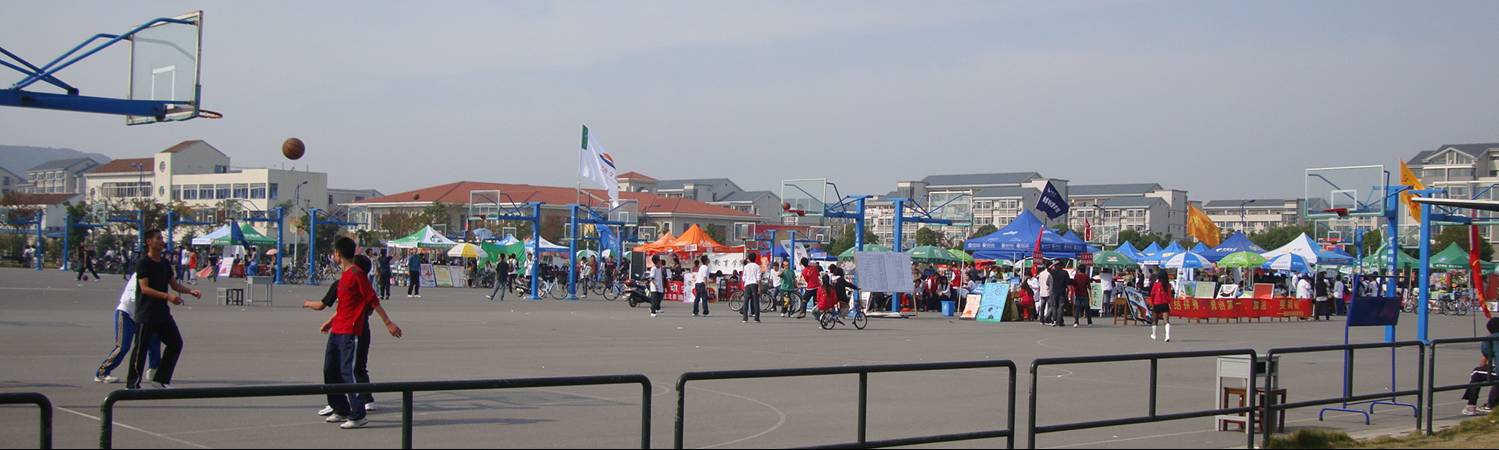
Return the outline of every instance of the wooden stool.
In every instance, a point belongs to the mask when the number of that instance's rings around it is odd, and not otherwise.
[[[1133,315],[1129,309],[1128,300],[1116,297],[1112,302],[1111,314],[1113,315],[1113,324],[1118,325],[1122,323],[1126,325],[1136,321]]]
[[[1229,396],[1236,396],[1238,400],[1237,405],[1241,408],[1247,406],[1246,387],[1223,387],[1221,394],[1221,404],[1228,404]],[[1227,431],[1227,424],[1238,424],[1242,430],[1247,422],[1247,418],[1242,415],[1220,415],[1215,418],[1218,431]],[[1256,388],[1256,409],[1260,420],[1257,424],[1256,431],[1262,431],[1265,423],[1265,412],[1266,388]],[[1269,392],[1275,398],[1277,404],[1286,404],[1287,394],[1286,389],[1280,388]],[[1284,433],[1285,415],[1285,410],[1279,410],[1275,424],[1276,433]]]

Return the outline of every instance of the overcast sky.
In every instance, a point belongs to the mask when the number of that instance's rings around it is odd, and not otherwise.
[[[244,166],[280,166],[279,142],[294,135],[308,142],[308,155],[297,166],[330,173],[332,187],[379,189],[387,193],[461,180],[574,185],[580,125],[587,124],[621,167],[659,178],[728,177],[747,189],[779,190],[781,179],[828,177],[845,193],[888,193],[897,181],[949,173],[1036,171],[1077,184],[1147,182],[1188,190],[1193,199],[1301,196],[1306,167],[1397,163],[1421,150],[1454,143],[1499,142],[1499,1],[1172,2],[1089,0],[1084,1],[520,2],[7,2],[0,46],[41,65],[93,33],[118,33],[151,18],[204,9],[203,103],[226,119],[127,127],[115,116],[0,107],[0,144],[68,147],[120,157],[140,157],[186,139],[205,139]],[[86,95],[125,96],[129,52],[122,45],[60,73]],[[6,86],[21,76],[0,67]]]

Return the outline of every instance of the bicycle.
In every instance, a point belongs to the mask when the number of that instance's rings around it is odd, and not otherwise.
[[[817,317],[820,327],[825,330],[832,330],[836,325],[845,324],[841,319],[849,314],[844,313],[840,305],[832,311],[819,311]],[[864,330],[868,323],[868,318],[863,311],[858,308],[857,302],[855,302],[853,316],[851,320],[852,324],[857,330]]]
[[[615,301],[622,297],[625,293],[625,283],[621,280],[616,279],[600,285],[607,285],[601,287],[600,290],[599,295],[603,296],[607,301]]]

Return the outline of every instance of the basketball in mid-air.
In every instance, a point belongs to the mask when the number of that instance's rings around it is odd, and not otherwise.
[[[783,202],[782,207],[784,212],[785,211],[790,211],[792,205],[788,202]]]
[[[285,157],[291,160],[298,160],[305,154],[305,144],[298,138],[293,137],[287,139],[283,142],[282,151]]]

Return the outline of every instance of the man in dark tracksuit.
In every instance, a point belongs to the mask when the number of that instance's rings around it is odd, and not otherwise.
[[[378,273],[379,287],[377,285],[378,297],[383,300],[389,300],[390,294],[390,287],[392,279],[392,257],[382,249],[382,253],[378,260]]]
[[[422,259],[419,254],[413,253],[408,259],[408,289],[407,298],[420,298],[421,272]]]
[[[1071,279],[1065,271],[1061,262],[1055,262],[1050,270],[1051,274],[1050,280],[1052,284],[1052,295],[1048,300],[1048,312],[1051,317],[1051,323],[1053,327],[1062,327],[1064,324],[1064,318],[1063,309],[1064,299],[1068,298],[1068,288],[1071,283]]]

